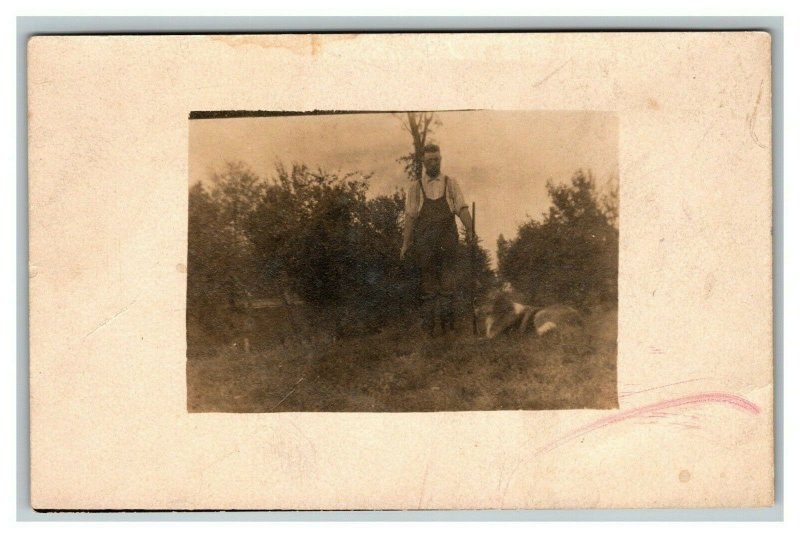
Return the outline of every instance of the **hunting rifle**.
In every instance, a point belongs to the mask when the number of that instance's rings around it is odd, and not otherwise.
[[[475,282],[476,276],[475,272],[476,256],[476,248],[477,240],[475,232],[476,210],[475,202],[473,200],[472,207],[471,231],[470,252],[470,300],[472,315],[472,321],[473,335],[477,336],[478,332],[477,321]]]

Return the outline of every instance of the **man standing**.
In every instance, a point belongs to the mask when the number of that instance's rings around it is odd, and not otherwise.
[[[435,332],[437,311],[443,332],[454,329],[455,317],[454,304],[456,285],[455,269],[457,256],[458,236],[455,215],[459,216],[467,232],[467,241],[472,242],[472,219],[458,183],[455,179],[441,174],[441,155],[439,147],[432,143],[424,147],[423,162],[425,170],[424,176],[409,188],[406,195],[404,236],[401,257],[409,253],[422,272],[422,326],[431,336]]]

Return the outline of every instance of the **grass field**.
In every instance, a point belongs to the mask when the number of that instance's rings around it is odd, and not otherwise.
[[[617,408],[616,371],[617,310],[599,310],[588,316],[583,335],[568,343],[526,335],[507,335],[491,341],[474,337],[465,322],[457,333],[437,338],[424,337],[417,329],[386,329],[378,334],[323,343],[290,344],[255,347],[248,353],[229,346],[191,346],[187,366],[188,410],[195,412],[373,411],[379,412],[597,408]]]

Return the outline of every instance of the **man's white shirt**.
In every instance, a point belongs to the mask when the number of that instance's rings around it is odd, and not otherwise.
[[[423,183],[425,195],[424,197],[420,187],[420,182],[416,181],[412,182],[407,191],[406,196],[405,210],[406,216],[413,217],[418,216],[425,196],[433,201],[446,194],[449,208],[453,214],[458,214],[462,208],[468,207],[464,199],[459,183],[454,177],[447,176],[447,193],[443,192],[445,188],[445,176],[441,173],[435,178],[430,178],[424,173],[421,182]]]

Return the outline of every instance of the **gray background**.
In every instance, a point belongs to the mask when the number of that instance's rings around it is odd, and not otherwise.
[[[783,52],[783,17],[335,17],[17,17],[17,288],[17,521],[575,521],[783,521],[783,480]],[[775,504],[772,508],[752,509],[686,509],[459,511],[332,511],[315,512],[277,511],[237,511],[149,512],[145,511],[37,512],[30,507],[28,294],[27,83],[27,39],[35,35],[260,33],[479,31],[613,31],[684,31],[759,30],[771,33],[773,49],[773,220],[774,334]]]

